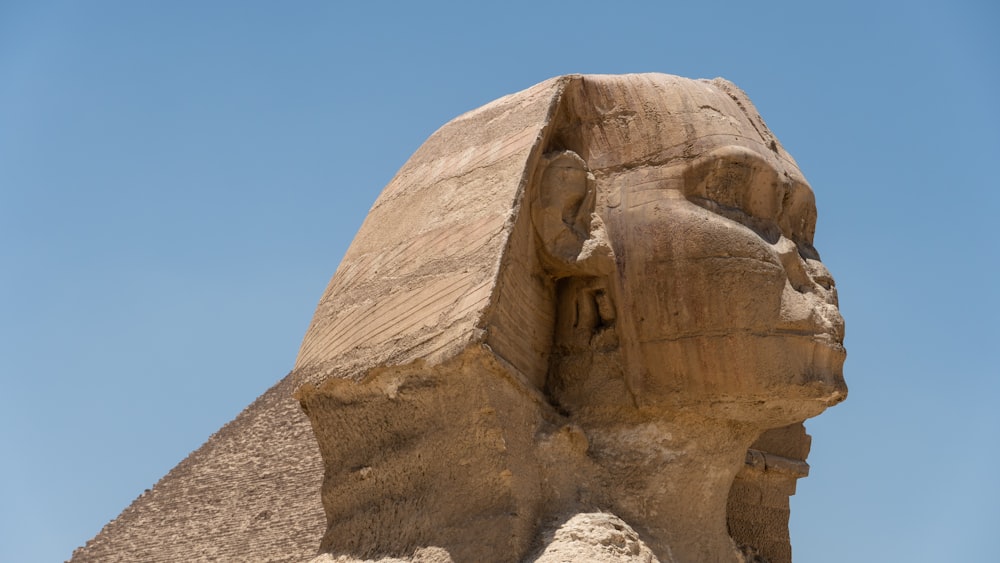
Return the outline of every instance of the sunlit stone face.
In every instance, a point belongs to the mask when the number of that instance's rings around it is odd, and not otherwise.
[[[689,80],[674,99],[661,99],[664,122],[681,114],[685,128],[668,129],[653,165],[618,166],[613,162],[597,174],[609,195],[604,213],[612,243],[617,253],[623,337],[633,343],[625,353],[626,371],[633,372],[642,402],[704,409],[713,415],[746,420],[802,420],[845,398],[847,390],[842,377],[844,323],[839,313],[833,280],[813,246],[816,212],[813,193],[795,163],[775,144],[767,143],[728,96]],[[648,109],[644,119],[656,118],[658,108]]]

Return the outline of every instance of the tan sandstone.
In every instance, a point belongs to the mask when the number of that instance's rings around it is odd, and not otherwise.
[[[558,77],[458,117],[431,136],[394,177],[376,202],[319,303],[292,372],[74,554],[74,561],[258,560],[263,561],[718,561],[791,561],[787,499],[807,469],[809,439],[800,423],[846,397],[842,322],[833,281],[812,245],[816,216],[813,194],[796,164],[772,135],[744,93],[727,81],[644,75]]]

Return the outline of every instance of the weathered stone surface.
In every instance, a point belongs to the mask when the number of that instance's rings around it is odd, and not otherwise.
[[[200,449],[74,556],[79,561],[169,553],[168,559],[221,559],[347,561],[789,561],[788,497],[805,472],[809,441],[800,423],[845,398],[843,328],[832,280],[812,245],[816,214],[812,192],[793,160],[770,133],[745,95],[727,81],[648,75],[558,77],[458,117],[430,137],[383,190],[320,301],[291,375]],[[244,503],[250,513],[278,517],[256,545],[245,540],[259,531],[239,525]],[[220,508],[207,514],[196,496],[202,473],[213,475],[204,487]],[[293,387],[313,432],[288,408]],[[225,454],[253,458],[257,465],[226,462]],[[321,501],[326,525],[314,517]],[[268,494],[247,497],[246,486]]]
[[[581,513],[574,515],[557,529],[543,537],[544,549],[537,558],[532,559],[532,563],[560,563],[584,561],[593,561],[631,563],[656,563],[671,561],[668,553],[666,559],[658,559],[630,526],[614,515],[603,513]]]

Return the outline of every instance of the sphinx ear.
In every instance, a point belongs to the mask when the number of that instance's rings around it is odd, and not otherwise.
[[[606,275],[614,268],[614,255],[601,219],[595,212],[596,192],[596,183],[584,160],[573,151],[557,151],[544,155],[537,175],[531,212],[532,221],[537,234],[545,263],[551,274],[557,278],[582,275]]]

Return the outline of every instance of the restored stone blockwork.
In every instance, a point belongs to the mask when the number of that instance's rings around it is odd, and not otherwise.
[[[654,75],[558,77],[463,115],[438,130],[397,173],[373,207],[319,303],[292,373],[213,437],[74,555],[74,561],[198,560],[343,561],[388,558],[416,561],[791,561],[787,499],[806,472],[809,439],[800,423],[847,396],[841,373],[843,329],[832,280],[811,243],[816,215],[811,189],[741,90],[723,80],[701,81]]]

